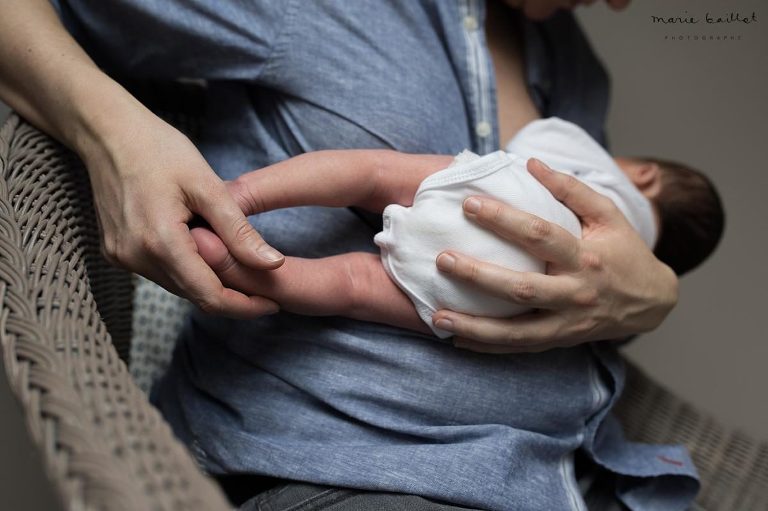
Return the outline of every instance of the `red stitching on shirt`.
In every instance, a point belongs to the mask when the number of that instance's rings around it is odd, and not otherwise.
[[[663,455],[658,455],[657,458],[663,462],[681,467],[685,464],[681,461],[669,458]]]

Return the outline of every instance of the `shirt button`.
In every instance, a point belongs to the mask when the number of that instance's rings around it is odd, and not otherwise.
[[[487,121],[482,121],[476,124],[475,130],[476,134],[480,137],[484,138],[490,135],[492,131],[492,127]]]
[[[478,22],[476,17],[470,15],[466,15],[463,20],[463,24],[466,30],[471,31],[477,30],[478,28]]]

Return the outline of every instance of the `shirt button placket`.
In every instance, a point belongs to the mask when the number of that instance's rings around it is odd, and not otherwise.
[[[492,127],[489,122],[485,121],[481,121],[476,124],[475,129],[476,135],[482,138],[486,138],[491,135],[492,131]]]
[[[464,28],[468,31],[473,31],[477,30],[479,26],[478,22],[477,17],[472,15],[468,15],[464,17],[463,22]]]

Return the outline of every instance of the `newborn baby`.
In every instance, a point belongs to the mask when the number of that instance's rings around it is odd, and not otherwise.
[[[253,212],[303,205],[355,206],[383,213],[383,231],[374,238],[381,249],[381,265],[374,254],[354,253],[319,259],[287,258],[283,268],[266,272],[247,271],[236,265],[221,242],[209,230],[192,229],[202,257],[223,277],[237,288],[275,300],[286,311],[312,315],[338,315],[395,325],[448,337],[448,333],[433,327],[431,316],[436,310],[446,309],[484,316],[506,317],[523,312],[523,308],[507,300],[498,299],[440,274],[434,262],[439,253],[449,248],[517,271],[545,273],[546,264],[465,218],[462,201],[470,195],[489,195],[558,225],[580,238],[580,221],[526,170],[526,162],[531,156],[577,178],[612,200],[656,255],[680,274],[699,264],[715,249],[723,230],[723,211],[714,186],[700,173],[677,163],[653,159],[614,159],[580,127],[555,117],[531,122],[501,151],[482,157],[466,151],[451,160],[441,156],[407,155],[390,151],[324,151],[303,155],[254,172],[230,184],[233,193]]]
[[[506,147],[507,153],[500,151],[481,158],[466,151],[458,155],[450,167],[426,178],[419,187],[411,207],[391,205],[384,210],[384,229],[374,239],[382,251],[382,260],[387,273],[412,300],[421,318],[430,326],[432,314],[441,309],[491,317],[507,317],[526,311],[524,307],[504,299],[491,296],[463,282],[447,278],[436,269],[435,258],[446,249],[469,254],[478,259],[523,272],[546,273],[545,263],[469,221],[459,206],[468,195],[488,195],[564,228],[576,237],[581,237],[581,225],[576,215],[560,203],[526,169],[526,162],[530,156],[542,160],[552,167],[577,178],[612,200],[650,248],[655,246],[661,212],[670,212],[659,201],[670,195],[678,196],[691,207],[677,214],[691,217],[690,222],[713,225],[696,233],[708,239],[702,248],[683,237],[672,240],[677,252],[701,251],[693,257],[702,261],[711,251],[720,235],[722,221],[710,216],[722,216],[719,201],[712,186],[698,172],[676,165],[683,178],[673,179],[671,166],[649,160],[614,159],[582,129],[572,123],[555,118],[534,121],[523,128]],[[702,181],[703,190],[687,189],[687,181]],[[433,327],[433,331],[442,338],[451,335]],[[703,210],[706,217],[693,218]]]

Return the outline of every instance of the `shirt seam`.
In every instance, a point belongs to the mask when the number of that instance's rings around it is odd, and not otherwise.
[[[281,26],[274,38],[274,42],[266,59],[265,64],[262,70],[256,78],[273,77],[277,77],[279,70],[277,63],[280,59],[278,58],[284,54],[285,40],[289,39],[295,24],[295,14],[298,9],[297,5],[297,0],[286,0],[288,2],[281,20],[277,22]]]

